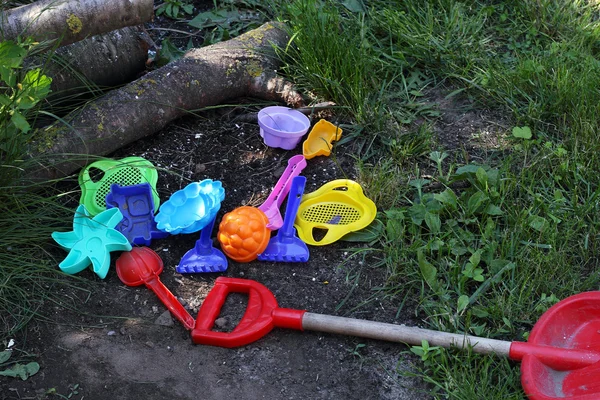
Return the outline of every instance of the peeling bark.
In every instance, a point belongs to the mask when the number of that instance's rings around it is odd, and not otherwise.
[[[76,42],[88,37],[126,27],[138,25],[152,20],[154,11],[152,0],[40,0],[33,3],[5,11],[0,13],[0,39],[5,40],[13,40],[20,36],[30,36],[39,41],[60,39],[62,46]]]
[[[272,45],[284,47],[289,38],[282,26],[274,23],[268,23],[234,39],[203,48],[190,50],[180,59],[170,63],[87,105],[65,119],[69,126],[57,123],[36,132],[28,154],[37,162],[37,167],[29,167],[27,176],[31,179],[53,179],[69,175],[90,161],[89,155],[101,156],[106,155],[127,144],[157,132],[169,123],[191,111],[243,97],[253,97],[281,101],[293,105],[302,105],[302,99],[290,83],[275,74],[281,63],[275,56]],[[81,155],[75,161],[73,154]]]

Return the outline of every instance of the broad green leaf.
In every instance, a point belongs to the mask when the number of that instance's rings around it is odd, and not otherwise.
[[[429,154],[429,159],[437,163],[440,162],[441,162],[446,158],[448,157],[448,154],[445,152],[434,151]]]
[[[387,217],[386,226],[386,231],[387,239],[394,242],[401,238],[403,234],[404,230],[404,212],[400,210],[396,210],[392,209],[385,212]]]
[[[439,202],[443,204],[448,205],[453,209],[457,209],[457,198],[456,194],[450,189],[448,188],[442,192],[438,194],[434,194],[434,198]]]
[[[0,94],[0,104],[3,106],[9,106],[12,102],[12,100],[7,96],[3,94]]]
[[[414,179],[410,181],[409,180],[409,185],[418,189],[421,188],[427,184],[430,183],[430,180],[422,178],[417,178],[419,179]]]
[[[31,362],[25,365],[25,367],[26,371],[28,376],[32,376],[36,374],[40,369],[40,365],[36,362]]]
[[[28,71],[22,82],[23,89],[18,98],[18,109],[30,109],[41,100],[45,98],[49,93],[52,79],[42,74],[39,69]]]
[[[11,41],[0,42],[0,65],[12,69],[20,67],[27,53],[26,49]]]
[[[1,81],[6,83],[7,86],[11,87],[15,87],[16,85],[16,74],[11,68],[4,66],[0,65],[0,79]]]
[[[482,167],[474,164],[469,164],[460,167],[456,169],[455,174],[456,175],[458,176],[468,174],[476,174],[477,170]]]
[[[441,229],[441,221],[439,215],[428,212],[426,212],[425,215],[425,222],[430,231],[435,234],[439,233]]]
[[[0,352],[0,364],[2,364],[9,360],[12,354],[12,352],[8,350],[7,350]]]
[[[478,183],[484,187],[486,187],[488,182],[488,177],[486,172],[483,168],[479,167],[476,172],[476,176]]]
[[[419,203],[415,203],[417,204],[414,204],[408,209],[409,215],[411,219],[415,225],[421,225],[424,219],[427,212],[425,205]]]
[[[473,266],[478,266],[481,260],[481,250],[477,250],[470,256],[469,261]]]
[[[529,226],[535,230],[539,232],[542,232],[547,227],[548,223],[548,222],[544,217],[538,216],[531,216],[529,219]]]
[[[467,252],[467,248],[463,246],[452,246],[451,249],[451,253],[456,256],[460,256],[466,254]]]
[[[444,244],[444,243],[442,240],[436,239],[428,243],[427,247],[429,250],[436,251],[440,250]]]
[[[17,376],[24,380],[34,375],[38,372],[40,368],[38,362],[31,362],[25,365],[19,364],[14,364],[11,368],[1,371],[0,372],[0,376],[17,377]]]
[[[483,270],[484,269],[478,268],[474,270],[474,271],[472,279],[478,282],[482,282],[484,281]]]
[[[465,295],[461,295],[458,299],[457,304],[457,312],[459,313],[461,312],[468,306],[469,302],[469,297]]]
[[[526,126],[522,127],[513,127],[512,131],[512,135],[516,138],[520,138],[528,140],[532,138],[532,132],[530,128]]]
[[[12,116],[11,117],[11,122],[20,130],[25,133],[26,133],[30,130],[30,126],[26,119],[24,118],[22,114],[15,110]]]
[[[366,12],[365,6],[364,5],[361,0],[347,0],[342,3],[349,11],[357,13],[363,12],[362,13]]]
[[[437,213],[441,212],[444,208],[442,204],[438,201],[435,199],[433,194],[427,193],[422,196],[422,203],[426,206],[426,210],[433,213]]]
[[[484,324],[478,325],[471,325],[471,329],[472,329],[474,334],[478,336],[481,336],[485,330],[486,326],[485,322]]]
[[[417,251],[417,257],[418,261],[420,270],[424,280],[434,290],[437,286],[436,275],[437,277],[437,269],[430,263],[426,259],[422,251]]]
[[[503,211],[498,206],[491,204],[490,204],[486,207],[485,212],[486,214],[494,216],[498,216],[503,215]]]
[[[484,309],[480,307],[475,307],[471,309],[474,315],[480,318],[487,318],[489,315],[489,313]]]
[[[479,192],[479,191],[470,196],[470,197],[467,203],[467,207],[469,215],[470,214],[475,214],[488,198],[483,192]]]
[[[498,169],[490,169],[486,171],[488,182],[490,186],[496,186],[498,183],[500,174]]]

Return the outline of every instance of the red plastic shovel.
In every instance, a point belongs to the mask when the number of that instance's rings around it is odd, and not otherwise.
[[[528,342],[510,342],[458,334],[447,333],[412,327],[311,313],[301,310],[280,308],[273,294],[263,285],[255,281],[236,278],[219,277],[200,308],[194,329],[191,334],[194,343],[226,347],[242,346],[254,342],[276,327],[344,334],[368,338],[418,345],[425,339],[433,346],[467,348],[471,346],[474,352],[507,356],[512,360],[521,361],[521,382],[530,399],[543,400],[559,398],[585,400],[600,399],[600,307],[600,292],[587,292],[572,296],[556,304],[543,314],[532,330]],[[237,327],[231,332],[216,332],[211,330],[229,293],[248,293],[248,305],[245,313]]]
[[[116,260],[116,270],[119,278],[126,286],[139,286],[144,284],[156,294],[161,301],[176,318],[189,330],[193,329],[195,322],[193,318],[170,291],[164,285],[160,280],[158,275],[163,271],[163,263],[161,258],[154,251],[147,247],[135,247],[129,252],[124,253]]]

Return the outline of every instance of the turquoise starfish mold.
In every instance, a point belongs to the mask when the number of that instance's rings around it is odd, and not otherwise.
[[[107,209],[92,218],[90,214],[84,205],[80,205],[76,210],[73,222],[73,232],[53,232],[51,236],[59,245],[70,252],[58,266],[64,272],[70,274],[76,274],[92,264],[94,272],[102,279],[106,277],[110,264],[110,251],[130,251],[132,247],[127,238],[121,233],[113,228],[122,220],[123,216],[118,208]]]

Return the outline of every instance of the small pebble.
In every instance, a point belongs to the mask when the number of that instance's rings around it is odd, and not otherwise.
[[[221,318],[217,318],[214,323],[217,327],[222,329],[227,325],[228,321],[229,320],[225,317],[219,317]]]
[[[112,336],[116,335],[116,332],[111,330],[111,332],[110,330],[107,334],[108,336]]]
[[[201,163],[199,164],[197,164],[195,168],[195,173],[199,174],[200,173],[204,172],[206,169],[206,165]]]
[[[173,326],[174,324],[173,320],[169,311],[167,310],[157,317],[154,323],[154,324],[164,326]]]

